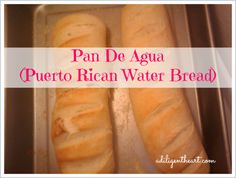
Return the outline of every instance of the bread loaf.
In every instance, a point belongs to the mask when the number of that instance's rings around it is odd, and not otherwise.
[[[136,89],[130,89],[129,91],[133,109],[136,120],[138,126],[146,148],[158,171],[165,173],[209,173],[209,164],[195,163],[191,164],[187,163],[178,163],[174,164],[172,169],[170,163],[157,163],[156,160],[160,160],[162,155],[164,158],[167,154],[170,159],[180,159],[180,157],[186,155],[187,159],[192,159],[200,155],[202,159],[207,159],[207,156],[194,124],[193,119],[183,93],[182,89],[166,88],[140,88]],[[175,47],[174,40],[169,23],[167,11],[163,5],[126,5],[122,11],[122,39],[123,47]]]
[[[55,149],[56,157],[62,173],[112,173],[114,169],[113,144],[112,141],[112,128],[110,119],[108,102],[109,96],[109,89],[87,88],[82,89],[64,88],[58,88],[56,91],[56,101],[53,112],[52,131],[52,138]],[[104,24],[97,18],[91,15],[85,14],[76,14],[63,17],[55,26],[52,33],[52,43],[54,47],[105,47],[106,43],[106,29]]]

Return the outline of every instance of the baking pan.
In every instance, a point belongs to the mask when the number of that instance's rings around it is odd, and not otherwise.
[[[31,167],[33,167],[32,173],[58,173],[58,168],[55,159],[50,136],[51,112],[53,107],[55,98],[53,89],[33,89],[33,97],[30,89],[7,89],[6,92],[6,118],[5,151],[5,172],[10,173],[31,172]],[[67,14],[78,12],[84,12],[94,14],[100,17],[107,25],[109,32],[109,46],[114,47],[120,47],[120,22],[119,18],[122,5],[8,5],[6,9],[8,33],[13,34],[19,34],[14,37],[8,34],[7,47],[50,47],[50,34],[53,24],[61,17]],[[210,159],[215,159],[217,163],[211,166],[211,173],[231,173],[231,121],[232,117],[231,102],[231,89],[199,89],[189,88],[184,91],[194,117],[198,130],[202,137],[205,147]],[[134,121],[133,118],[128,96],[127,89],[113,89],[112,100],[110,104],[113,111],[114,128],[116,133],[116,138],[115,142],[118,160],[117,173],[153,173],[153,166],[148,159]],[[167,5],[173,32],[175,35],[178,47],[219,47],[219,44],[227,44],[226,47],[232,47],[230,42],[224,42],[222,35],[213,29],[221,29],[214,21],[217,14],[213,5]],[[17,138],[19,137],[26,138],[24,141],[27,148],[21,151],[23,158],[21,159],[17,153],[14,158],[11,156],[15,149],[19,150],[25,145],[16,145],[9,141],[9,138]],[[25,118],[25,122],[27,122],[27,128],[21,131],[24,135],[20,136],[20,129],[13,129],[12,123],[17,124],[21,124],[20,120],[17,120],[17,114],[13,115],[13,112],[18,113],[22,113],[21,117]],[[218,8],[222,6],[229,18],[231,17],[231,5],[214,5]],[[27,98],[27,109],[23,108],[20,112],[18,108],[22,100],[21,92],[26,100]],[[33,163],[30,162],[31,158],[23,156],[23,155],[33,155]],[[24,161],[23,157],[28,161],[21,166],[16,164]],[[33,149],[31,150],[30,145],[33,141]],[[231,20],[229,25],[231,30]],[[33,121],[32,130],[30,128]],[[33,108],[30,107],[33,102]],[[17,15],[19,20],[15,18]],[[15,165],[11,164],[15,161]]]
[[[111,107],[113,112],[113,116],[115,135],[115,144],[117,157],[118,173],[152,173],[155,171],[154,166],[148,158],[142,143],[139,133],[135,124],[129,99],[127,89],[113,89],[113,95],[111,103]],[[34,46],[39,47],[50,47],[50,35],[52,27],[58,19],[68,14],[78,12],[83,12],[93,14],[97,16],[103,20],[107,27],[109,32],[110,47],[120,47],[120,14],[122,5],[41,5],[36,11],[34,18]],[[35,172],[38,173],[48,172],[53,173],[58,172],[58,170],[54,155],[53,148],[50,137],[50,128],[52,110],[55,100],[54,91],[51,89],[35,89],[35,128],[34,137],[35,155],[34,164]],[[186,47],[190,46],[190,40],[185,5],[171,5],[167,6],[169,14],[173,32],[176,36],[177,45]],[[185,89],[185,93],[188,100],[200,134],[202,134],[202,128],[197,96],[196,89]]]

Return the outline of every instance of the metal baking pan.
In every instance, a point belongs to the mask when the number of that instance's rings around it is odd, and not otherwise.
[[[83,12],[97,15],[104,21],[109,31],[110,47],[120,47],[120,22],[119,18],[122,5],[24,5],[10,5],[6,8],[8,15],[7,20],[9,29],[16,24],[21,28],[26,37],[28,31],[34,35],[30,37],[33,43],[24,44],[19,38],[24,38],[24,35],[13,39],[10,35],[7,41],[7,46],[12,47],[32,46],[35,47],[50,47],[50,32],[52,27],[58,19],[67,14],[78,12]],[[185,93],[196,123],[198,130],[202,137],[205,147],[210,159],[216,160],[216,164],[212,165],[211,170],[212,173],[231,173],[231,120],[232,116],[231,111],[231,97],[225,101],[225,95],[230,96],[232,90],[228,89],[203,89],[187,88]],[[111,107],[114,112],[113,117],[115,127],[116,137],[115,143],[118,157],[118,173],[153,173],[154,169],[147,156],[143,146],[133,118],[128,97],[127,89],[113,89],[113,98],[111,102]],[[32,173],[57,173],[58,169],[54,154],[50,136],[51,113],[55,98],[53,89],[33,89],[33,95],[28,92],[32,98],[28,103],[30,105],[33,101],[33,120],[28,119],[27,126],[32,124],[33,142],[33,150],[27,150],[27,154],[32,155],[33,164],[28,166],[33,168]],[[218,39],[212,30],[215,24],[211,19],[215,19],[213,11],[215,7],[204,5],[167,5],[173,32],[175,35],[178,47],[204,47],[219,46],[211,41],[219,42],[221,35],[217,32]],[[28,29],[25,33],[19,20],[18,24],[12,15],[23,14],[21,10],[27,8],[21,20],[32,17],[24,23],[32,26],[31,31]],[[8,109],[6,112],[7,123],[6,121],[6,130],[12,129],[12,122],[16,122],[17,117],[10,114],[12,110]],[[11,99],[14,102],[14,93],[20,93],[21,89],[7,89],[7,107],[10,108]],[[5,166],[9,165],[9,158],[13,159],[9,154],[15,149],[11,148],[11,152],[7,149],[5,160]],[[10,173],[22,172],[19,168],[16,172],[9,166],[5,168],[5,172]],[[15,108],[19,107],[16,103],[12,109],[18,112],[24,112]],[[8,142],[5,147],[10,148],[12,143]],[[15,135],[9,132],[5,138]],[[14,39],[19,39],[18,43],[13,43]],[[226,13],[231,17],[231,12],[227,11]],[[19,104],[21,99],[15,97]],[[14,25],[9,19],[16,22]],[[232,43],[226,42],[230,47]],[[230,5],[225,5],[228,10]],[[125,113],[120,111],[125,109]],[[28,168],[26,172],[30,173]],[[17,164],[12,167],[17,167]],[[127,116],[129,120],[127,123]]]
[[[119,173],[153,173],[155,170],[145,151],[133,117],[128,95],[128,89],[113,89],[113,100],[111,101],[111,105],[113,116],[115,135],[115,145],[117,152],[118,161],[117,162]],[[34,46],[46,47],[50,47],[50,35],[52,27],[58,19],[68,14],[78,12],[83,12],[93,14],[101,18],[107,26],[109,33],[109,46],[116,47],[120,47],[120,14],[122,5],[45,5],[41,5],[36,11],[34,18]],[[55,160],[52,143],[50,137],[50,125],[52,109],[55,101],[53,89],[35,89],[35,114],[34,145],[35,151],[34,164],[35,172],[40,173],[47,172],[54,173],[59,171]],[[184,11],[184,6],[180,6],[168,6],[168,9],[174,33],[179,33],[177,41],[180,46],[189,46],[189,38],[184,34],[188,33],[186,18]],[[186,94],[191,102],[192,111],[196,119],[200,133],[201,133],[200,118],[197,102],[196,93],[196,89],[186,89]],[[177,16],[172,14],[179,14]]]

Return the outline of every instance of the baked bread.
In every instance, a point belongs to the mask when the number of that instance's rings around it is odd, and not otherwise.
[[[112,173],[114,170],[114,161],[112,137],[112,127],[110,118],[108,101],[109,97],[109,89],[95,88],[74,89],[72,88],[58,88],[56,91],[56,100],[53,113],[52,130],[52,138],[58,163],[62,173]],[[52,33],[52,41],[53,47],[106,47],[106,29],[104,24],[97,18],[91,15],[85,14],[74,14],[65,17],[58,22],[55,26]]]
[[[166,88],[139,88],[135,89],[129,89],[129,91],[135,118],[146,148],[158,171],[164,173],[209,173],[209,164],[203,164],[175,163],[172,168],[170,163],[157,163],[156,160],[160,160],[163,155],[164,159],[167,155],[171,159],[180,159],[180,157],[186,155],[187,159],[192,159],[199,155],[203,159],[207,159],[207,156],[193,121],[192,116],[183,93],[182,89]],[[123,47],[175,47],[174,39],[171,30],[168,18],[168,14],[164,5],[126,5],[122,11],[122,39]]]

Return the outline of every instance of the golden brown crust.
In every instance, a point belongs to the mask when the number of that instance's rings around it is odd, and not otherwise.
[[[112,173],[114,170],[114,162],[112,136],[112,129],[108,107],[109,89],[95,88],[74,89],[70,88],[58,88],[56,91],[56,101],[53,112],[52,131],[52,138],[55,150],[57,160],[60,166],[61,173]],[[54,47],[104,47],[106,44],[106,32],[105,25],[97,18],[91,15],[85,14],[75,14],[62,18],[55,26],[52,33],[52,43]]]
[[[184,96],[182,89],[162,88],[138,88],[138,89],[129,89],[130,96],[135,117],[138,126],[146,148],[150,156],[153,161],[158,160],[163,156],[168,155],[170,159],[178,159],[182,156],[186,155],[188,159],[192,159],[199,154],[202,155],[203,159],[207,159],[207,156],[203,147],[201,141],[194,124],[192,116]],[[174,39],[171,32],[167,11],[163,5],[126,5],[122,12],[122,41],[124,47],[174,47],[175,45]],[[156,163],[157,170],[163,173],[209,173],[209,164],[200,164],[176,163],[172,169],[169,163]]]
[[[76,14],[69,15],[63,18],[58,22],[55,25],[53,29],[52,34],[51,40],[54,47],[105,47],[106,45],[106,28],[104,24],[101,20],[96,17],[92,15],[80,13]]]
[[[122,21],[121,27],[122,41],[124,47],[173,47],[175,43],[171,32],[170,25],[167,12],[165,6],[161,5],[128,5],[123,8],[121,17]]]

